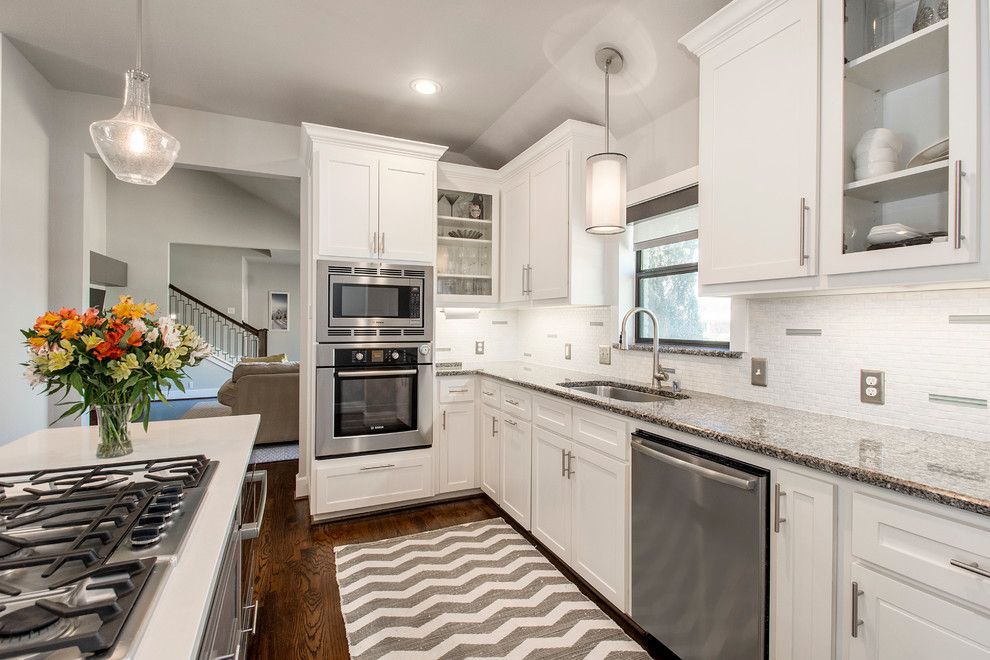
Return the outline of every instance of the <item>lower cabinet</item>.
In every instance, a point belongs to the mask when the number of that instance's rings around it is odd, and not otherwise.
[[[483,404],[480,408],[480,488],[496,502],[500,502],[501,492],[500,476],[501,470],[501,437],[499,433],[500,415],[498,411]]]
[[[503,509],[528,531],[531,527],[531,453],[532,436],[530,423],[503,414],[499,428],[501,448],[501,498],[499,502]]]
[[[433,459],[431,449],[378,454],[348,458],[340,458],[316,462],[312,476],[315,481],[315,501],[311,505],[313,512],[318,515],[412,500],[429,497],[434,494],[433,481]]]
[[[476,488],[476,463],[475,446],[476,426],[475,407],[473,403],[459,403],[440,406],[439,435],[439,485],[438,492],[444,493]]]
[[[958,660],[990,660],[990,627],[985,616],[876,572],[858,563],[853,563],[851,574],[849,621],[839,623],[851,635],[849,660],[927,660],[935,658]]]
[[[537,427],[533,429],[532,534],[563,560],[593,587],[621,610],[627,611],[625,581],[627,558],[626,527],[628,465],[549,431]]]
[[[775,657],[781,659],[827,660],[833,657],[834,506],[835,488],[832,484],[778,468],[774,485],[772,562],[773,570],[773,585],[771,613]]]

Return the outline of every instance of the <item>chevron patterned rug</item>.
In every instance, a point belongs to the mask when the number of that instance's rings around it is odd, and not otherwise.
[[[500,518],[384,541],[343,546],[336,548],[337,576],[351,657],[360,660],[387,658],[394,660],[488,658],[579,658],[619,660],[648,658],[647,654],[529,543]]]

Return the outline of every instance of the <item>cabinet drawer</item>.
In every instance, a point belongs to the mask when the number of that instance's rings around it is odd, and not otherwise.
[[[489,379],[480,379],[480,398],[482,402],[495,407],[499,407],[500,403],[500,387],[497,382]]]
[[[322,514],[425,498],[433,495],[432,454],[430,450],[375,455],[350,459],[336,459],[318,462],[313,475],[316,480],[316,494],[315,513]]]
[[[560,400],[541,396],[533,396],[533,423],[538,426],[566,437],[570,437],[572,427],[571,406]]]
[[[588,410],[574,407],[572,417],[572,438],[576,441],[607,454],[623,460],[627,460],[628,454],[629,440],[625,421]]]
[[[441,379],[439,383],[439,399],[441,403],[470,402],[474,400],[475,388],[475,379],[472,375],[463,377],[446,377]]]
[[[532,398],[530,394],[522,390],[504,386],[500,388],[501,392],[501,406],[502,410],[522,419],[527,420],[531,420],[532,408]]]
[[[852,553],[858,557],[985,608],[990,608],[990,577],[979,574],[990,572],[990,531],[895,504],[857,492],[853,498]]]

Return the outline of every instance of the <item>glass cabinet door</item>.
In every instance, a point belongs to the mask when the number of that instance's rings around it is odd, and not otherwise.
[[[442,189],[438,190],[436,289],[437,296],[454,300],[475,298],[490,299],[494,297],[494,286],[496,270],[494,207],[495,195],[467,190]]]

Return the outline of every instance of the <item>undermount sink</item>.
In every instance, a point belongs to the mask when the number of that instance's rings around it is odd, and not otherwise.
[[[655,393],[632,388],[619,384],[597,383],[563,382],[558,385],[576,391],[627,402],[653,402],[668,399],[684,399],[688,396],[680,393],[653,390]]]

